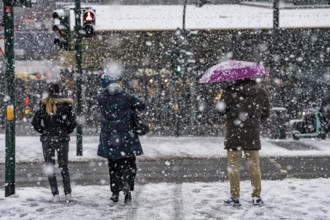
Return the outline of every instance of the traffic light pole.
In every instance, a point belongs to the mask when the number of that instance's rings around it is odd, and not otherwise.
[[[179,41],[182,33],[180,29],[177,29],[174,35],[174,39],[175,43],[172,53],[172,66],[174,70],[174,90],[175,98],[174,96],[175,108],[174,107],[175,115],[175,136],[178,137],[179,137],[179,122],[181,107],[179,101],[178,92],[179,94],[179,79],[181,72],[181,67],[180,50],[180,46],[181,46]]]
[[[6,90],[6,96],[8,96],[7,105],[7,113],[6,128],[5,145],[6,145],[5,152],[5,197],[15,194],[15,117],[14,113],[15,107],[15,87],[14,83],[15,79],[14,41],[14,26],[13,1],[8,1],[4,1],[4,24],[5,46],[5,50],[6,60],[5,64]]]
[[[75,39],[76,61],[76,94],[77,106],[76,111],[78,120],[76,132],[77,145],[77,149],[76,152],[77,156],[82,156],[83,154],[82,144],[83,138],[82,115],[82,51],[81,47],[82,37],[80,32],[81,28],[81,1],[79,0],[75,0]]]
[[[185,30],[185,26],[186,12],[187,0],[184,0],[183,11],[183,23],[182,27],[183,31]]]
[[[272,79],[274,84],[273,99],[273,105],[277,107],[282,106],[283,106],[283,104],[280,95],[280,83],[281,79],[280,68],[280,64],[279,43],[279,0],[274,0],[273,5],[273,23],[272,44],[272,54],[273,58]]]

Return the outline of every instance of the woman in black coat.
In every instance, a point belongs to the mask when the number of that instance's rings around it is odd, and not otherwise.
[[[69,98],[59,98],[60,85],[56,83],[48,85],[48,97],[43,99],[42,99],[39,110],[34,115],[32,122],[33,128],[42,135],[40,139],[42,143],[43,153],[46,166],[45,170],[47,175],[55,203],[59,200],[59,194],[55,172],[55,150],[57,153],[59,166],[63,180],[64,191],[66,202],[70,202],[72,198],[71,193],[70,177],[68,167],[69,136],[73,131],[76,126],[76,118],[72,106],[73,100]]]
[[[136,156],[144,154],[138,136],[133,130],[132,113],[137,110],[141,111],[145,109],[146,105],[139,99],[123,90],[123,89],[110,75],[104,74],[101,80],[102,92],[98,95],[97,99],[101,114],[101,124],[100,143],[98,149],[98,155],[108,159],[110,182],[110,187],[113,194],[110,199],[114,202],[118,202],[119,194],[120,191],[124,191],[125,197],[125,204],[129,204],[131,201],[131,195],[130,191],[134,191],[134,183],[137,170],[136,163]]]

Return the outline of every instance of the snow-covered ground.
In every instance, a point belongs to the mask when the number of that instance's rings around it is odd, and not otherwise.
[[[188,220],[235,219],[316,219],[330,219],[330,212],[328,208],[330,204],[330,190],[329,192],[330,179],[321,178],[308,180],[292,179],[285,179],[281,181],[263,181],[263,191],[262,195],[266,205],[262,207],[253,207],[250,203],[251,186],[249,181],[242,181],[241,198],[242,207],[236,208],[228,207],[223,205],[223,200],[229,196],[229,186],[227,181],[223,182],[205,183],[200,182],[192,183],[174,184],[166,183],[137,185],[133,195],[133,203],[131,207],[124,206],[122,197],[118,204],[112,204],[109,199],[110,195],[109,186],[73,186],[73,193],[74,201],[68,205],[63,202],[56,204],[50,202],[50,188],[38,187],[16,187],[16,194],[12,197],[4,197],[4,187],[0,188],[0,219],[66,219],[70,220],[79,219],[118,219],[161,220],[184,219]],[[225,157],[226,152],[223,148],[223,137],[142,137],[141,141],[146,154],[138,159],[149,157]],[[301,142],[313,145],[320,150],[290,151],[272,144],[266,139],[262,139],[263,148],[260,156],[279,156],[330,155],[330,140],[301,139]],[[16,137],[16,161],[20,162],[37,161],[42,161],[41,143],[38,136]],[[75,137],[72,137],[70,148],[70,161],[85,160],[101,160],[96,154],[98,142],[98,137],[83,136],[83,157],[75,156]],[[0,162],[3,163],[5,159],[5,136],[0,134]],[[289,139],[281,141],[293,141]]]
[[[318,179],[306,180],[287,179],[280,181],[263,181],[263,198],[266,204],[262,207],[253,207],[250,203],[250,184],[247,180],[241,183],[241,200],[242,206],[238,208],[223,206],[223,200],[228,197],[228,182],[170,184],[166,183],[138,185],[133,193],[133,202],[131,206],[124,206],[122,196],[118,203],[114,204],[110,202],[109,186],[73,186],[73,192],[74,202],[67,204],[62,201],[56,204],[50,203],[50,193],[48,188],[38,187],[17,188],[16,197],[3,197],[4,191],[0,188],[0,219],[13,220],[21,219],[26,220],[32,220],[58,219],[62,220],[89,219],[101,220],[105,219],[154,220],[213,220],[226,219],[230,220],[253,219],[268,219],[277,220],[281,219],[300,220],[325,220],[330,219],[329,203],[330,193],[329,189],[330,179]]]

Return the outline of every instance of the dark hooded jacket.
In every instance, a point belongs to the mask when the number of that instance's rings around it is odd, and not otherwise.
[[[143,111],[146,107],[146,105],[136,97],[128,93],[117,83],[112,83],[107,87],[98,95],[97,99],[101,114],[101,126],[100,141],[98,149],[98,156],[110,159],[120,159],[134,157],[143,154],[143,151],[137,134],[133,130],[132,113],[136,110]]]
[[[225,90],[222,100],[225,106],[223,113],[226,114],[227,119],[226,126],[227,130],[224,144],[226,149],[239,150],[261,150],[260,135],[261,124],[270,116],[270,107],[268,95],[264,89],[257,85],[255,81],[247,79],[245,80],[241,80]]]
[[[56,114],[53,115],[48,113],[47,114],[46,99],[42,99],[39,110],[36,111],[32,120],[32,125],[35,130],[41,134],[41,141],[69,141],[69,134],[73,132],[73,131],[76,126],[76,117],[72,107],[73,100],[69,98],[56,98],[52,100],[56,105]]]

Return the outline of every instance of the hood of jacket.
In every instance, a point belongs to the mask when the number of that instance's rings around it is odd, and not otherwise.
[[[69,98],[54,98],[48,99],[50,98],[45,98],[41,100],[42,104],[46,105],[50,101],[55,104],[71,104],[71,106],[74,102],[73,99]]]
[[[51,116],[56,114],[58,107],[57,105],[60,104],[65,104],[72,105],[73,103],[73,99],[69,98],[45,98],[41,100],[41,102],[46,108],[46,112]]]

